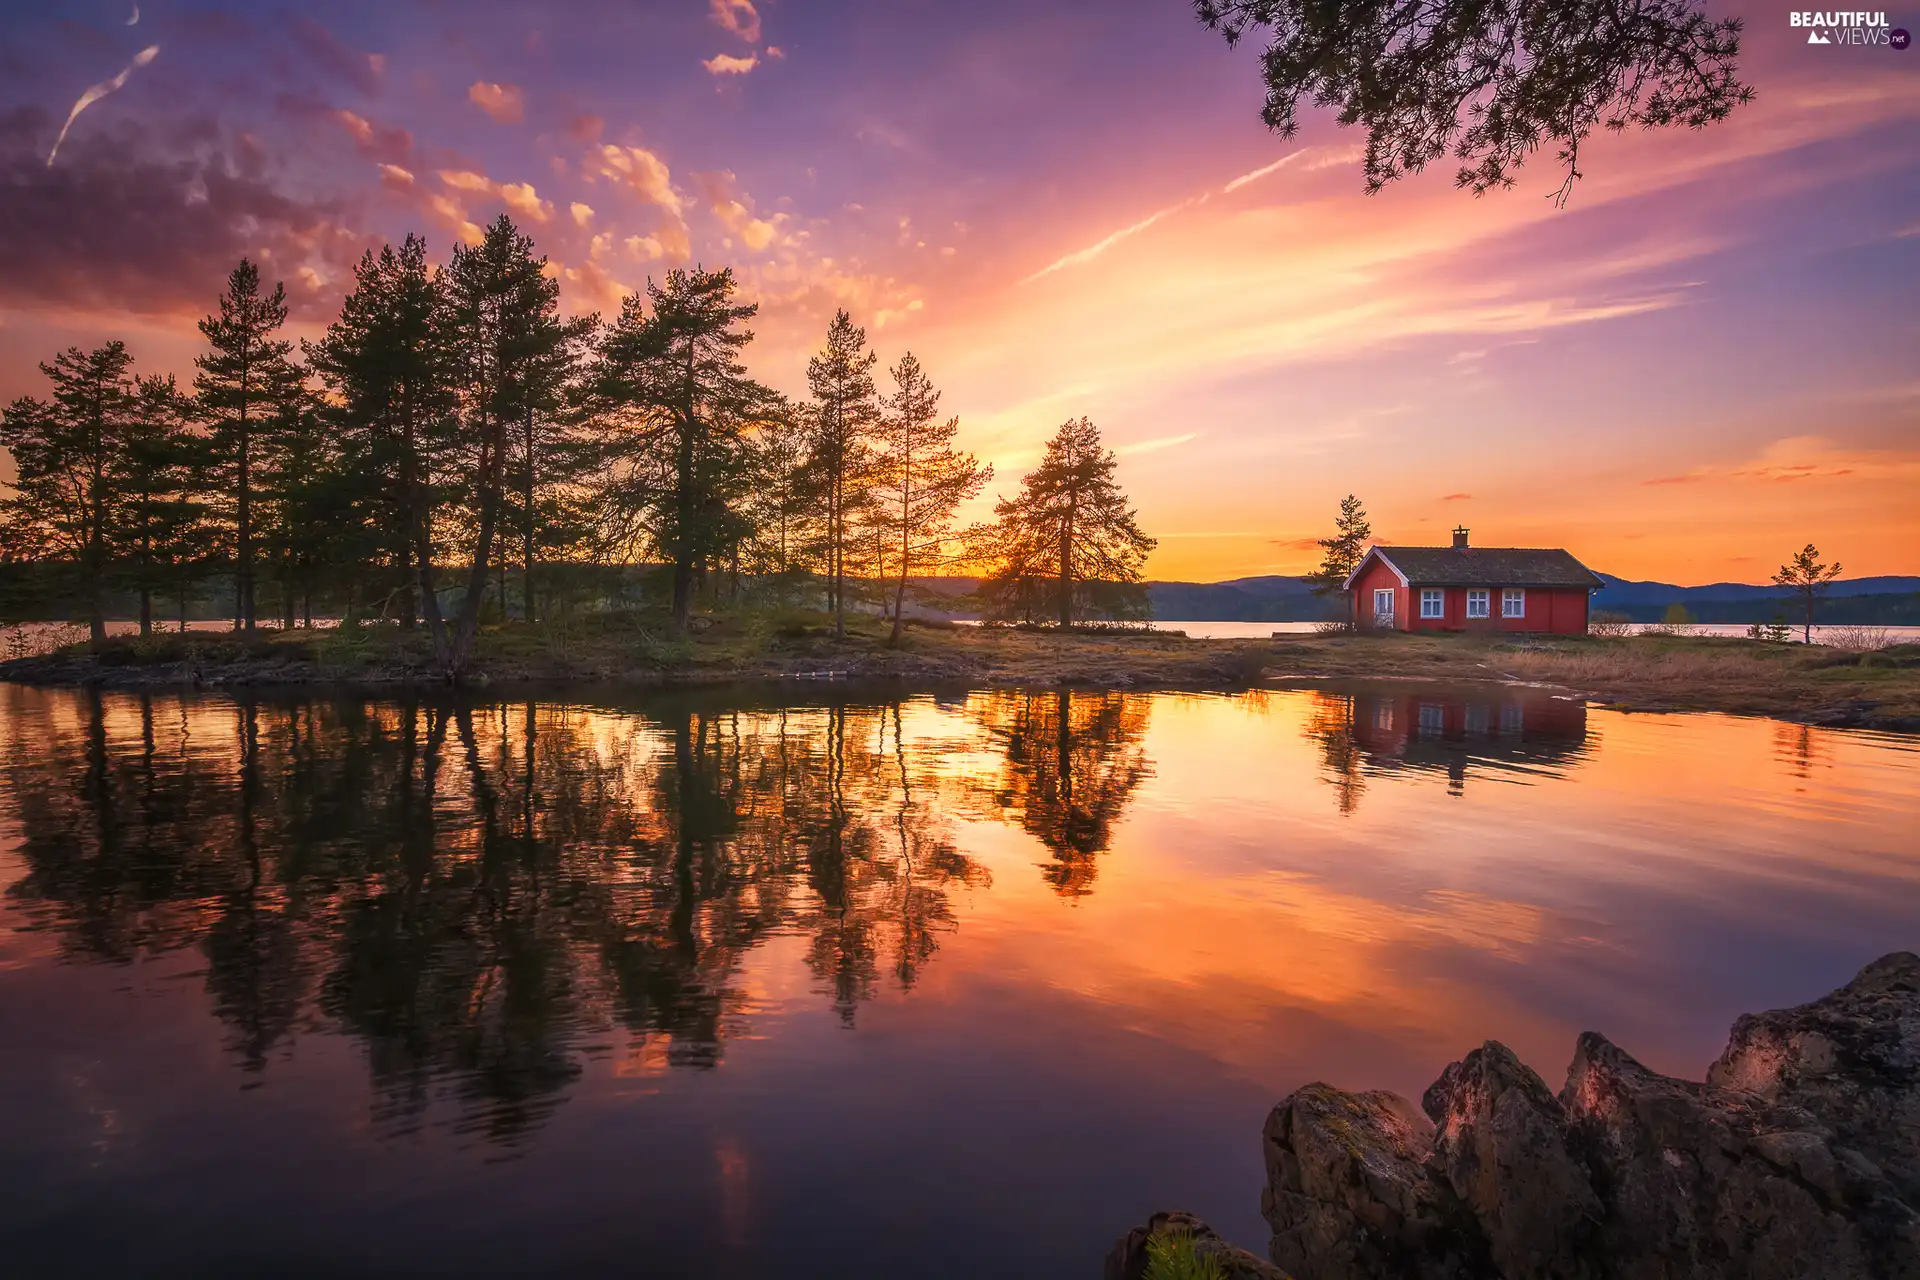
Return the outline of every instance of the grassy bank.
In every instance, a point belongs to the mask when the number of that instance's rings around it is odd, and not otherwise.
[[[1703,710],[1766,715],[1820,723],[1920,730],[1920,646],[1907,645],[1866,653],[1714,637],[1655,636],[1535,639],[1458,636],[1291,636],[1265,640],[1192,640],[1164,633],[1109,632],[1072,633],[942,626],[910,626],[900,647],[888,647],[885,626],[871,619],[850,620],[848,637],[838,640],[822,615],[789,612],[703,618],[685,635],[653,615],[597,616],[535,625],[512,623],[482,629],[469,676],[475,685],[559,682],[675,683],[750,680],[888,679],[914,683],[1061,684],[1150,688],[1239,688],[1254,684],[1383,678],[1552,685],[1604,704],[1639,710]],[[253,640],[207,632],[112,638],[97,650],[81,645],[0,664],[0,679],[49,684],[200,686],[326,684],[373,687],[440,683],[425,635],[387,628],[259,633]]]

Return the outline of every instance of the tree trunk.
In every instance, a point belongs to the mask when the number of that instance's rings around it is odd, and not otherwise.
[[[1060,624],[1063,630],[1070,630],[1072,623],[1072,553],[1076,510],[1070,499],[1066,521],[1062,530],[1060,551],[1059,586],[1059,610]]]
[[[251,633],[255,628],[255,602],[251,516],[250,467],[250,438],[246,404],[243,398],[240,410],[240,430],[239,435],[236,537],[236,630]]]
[[[534,506],[536,486],[535,461],[534,418],[532,407],[528,407],[525,414],[524,433],[525,456],[524,521],[523,618],[530,623],[535,620],[534,560],[535,556],[535,513]]]
[[[491,548],[497,522],[500,499],[500,441],[490,438],[483,445],[482,465],[479,469],[480,517],[473,561],[468,574],[467,593],[463,600],[453,641],[448,674],[456,679],[465,666],[478,625],[481,602],[487,585]]]

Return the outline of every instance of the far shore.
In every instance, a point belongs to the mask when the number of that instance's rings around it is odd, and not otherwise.
[[[1169,632],[910,625],[898,647],[888,646],[885,625],[870,617],[852,619],[842,640],[822,614],[782,614],[703,617],[684,635],[659,618],[599,614],[540,624],[512,623],[484,628],[461,686],[479,689],[534,685],[649,686],[771,681],[817,688],[820,681],[873,680],[920,686],[1003,685],[1186,690],[1232,690],[1384,679],[1541,686],[1609,707],[1638,711],[1703,711],[1768,716],[1801,723],[1920,732],[1920,644],[1900,644],[1870,652],[1712,636],[1570,637],[1288,634],[1262,639],[1196,639]],[[321,686],[344,692],[389,692],[403,688],[445,688],[424,633],[389,627],[262,631],[250,639],[221,630],[110,637],[98,650],[84,644],[0,662],[0,680],[47,686],[216,689]]]

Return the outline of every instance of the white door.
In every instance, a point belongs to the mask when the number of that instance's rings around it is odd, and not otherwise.
[[[1376,589],[1373,594],[1373,621],[1376,628],[1392,628],[1394,624],[1394,607],[1395,591],[1389,589]]]

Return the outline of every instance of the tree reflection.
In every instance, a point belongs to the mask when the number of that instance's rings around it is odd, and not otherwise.
[[[846,1022],[887,983],[910,987],[955,924],[952,891],[987,884],[987,872],[956,849],[946,814],[956,781],[939,767],[938,744],[914,742],[895,702],[755,710],[685,695],[622,714],[542,704],[237,700],[14,691],[14,726],[0,759],[25,873],[7,891],[33,927],[55,930],[68,956],[123,963],[153,952],[201,952],[207,997],[240,1067],[263,1072],[277,1049],[313,1024],[352,1035],[365,1047],[378,1125],[392,1132],[422,1124],[438,1098],[452,1099],[459,1126],[507,1143],[535,1129],[581,1074],[584,1048],[617,1027],[674,1067],[713,1067],[743,1014],[742,961],[772,935],[800,933],[821,992]]]
[[[1000,749],[1002,767],[994,791],[994,802],[1052,851],[1054,861],[1042,869],[1046,879],[1063,897],[1090,894],[1097,872],[1096,857],[1110,846],[1113,827],[1137,788],[1152,772],[1143,747],[1151,703],[1146,697],[1113,691],[1061,691],[997,692],[980,697],[973,711]]]

